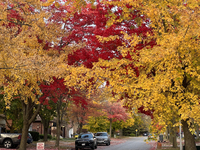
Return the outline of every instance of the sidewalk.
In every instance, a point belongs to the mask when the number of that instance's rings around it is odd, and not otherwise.
[[[162,146],[162,149],[171,148],[172,148],[173,145],[171,145],[173,144],[168,141],[164,141],[166,142],[161,142]],[[153,147],[149,150],[156,150],[157,148],[157,141],[150,141],[149,144]],[[180,147],[180,139],[177,139],[177,147]],[[200,146],[200,141],[196,142],[196,145],[199,146]],[[182,139],[182,147],[184,144],[184,139]]]

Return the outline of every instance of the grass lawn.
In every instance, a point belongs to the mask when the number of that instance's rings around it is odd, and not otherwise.
[[[63,139],[59,141],[75,141],[77,139],[73,138],[63,138]]]

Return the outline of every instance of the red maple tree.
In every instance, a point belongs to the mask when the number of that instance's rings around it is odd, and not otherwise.
[[[122,56],[121,52],[117,48],[125,43],[127,48],[131,46],[129,40],[125,40],[124,35],[122,31],[127,33],[129,35],[135,34],[145,39],[147,38],[147,33],[151,33],[151,29],[148,25],[150,21],[140,14],[140,12],[136,10],[130,14],[130,20],[124,20],[120,22],[115,23],[109,27],[106,26],[109,16],[110,11],[113,10],[117,20],[122,16],[122,8],[118,7],[119,8],[112,10],[116,6],[110,5],[105,5],[99,2],[97,2],[96,8],[93,8],[89,5],[80,12],[76,12],[73,17],[71,17],[65,21],[64,17],[57,17],[66,15],[68,9],[64,6],[56,7],[52,4],[52,8],[56,10],[53,16],[49,21],[55,22],[59,24],[63,24],[63,28],[65,28],[66,32],[70,32],[71,34],[62,37],[58,45],[53,48],[58,51],[62,51],[66,45],[70,45],[77,44],[84,41],[86,46],[73,52],[73,53],[68,55],[68,64],[78,66],[81,64],[88,68],[92,68],[94,62],[98,62],[99,58],[106,60],[109,60],[113,58],[121,59],[125,59],[132,60],[131,54],[129,52],[126,56]],[[143,40],[136,45],[133,52],[139,55],[139,50],[147,46],[153,47],[156,43],[154,39],[150,40],[152,41],[147,42]],[[107,37],[111,35],[117,35],[120,37],[113,41],[109,41],[102,43],[97,39],[97,36]],[[132,68],[135,72],[136,76],[139,76],[139,70],[132,62],[127,66],[120,66],[123,68]],[[142,107],[138,110],[148,115],[152,116],[152,112],[148,111],[144,111]],[[123,95],[122,93],[122,98],[131,97],[125,91]],[[90,79],[91,83],[94,79]],[[110,82],[106,82],[107,86]],[[140,20],[140,24],[139,25],[138,20]],[[130,5],[126,7],[131,7]]]
[[[110,122],[110,136],[112,132],[112,122],[114,122],[118,120],[121,121],[126,121],[129,117],[128,113],[127,113],[125,108],[121,106],[123,105],[122,104],[118,102],[112,103],[108,102],[104,105],[104,109],[103,109],[107,114],[108,119]]]
[[[47,108],[51,109],[49,103],[49,101],[53,101],[56,105],[57,119],[57,124],[56,122],[57,129],[59,129],[61,128],[61,124],[63,120],[64,111],[66,114],[68,104],[71,102],[73,102],[77,106],[81,105],[82,108],[86,108],[87,104],[87,100],[85,97],[85,95],[79,91],[72,88],[68,87],[64,84],[64,79],[59,79],[55,77],[53,77],[53,82],[49,83],[45,82],[44,83],[40,85],[41,90],[43,94],[39,99],[41,104],[46,105],[47,105]],[[57,136],[55,137],[57,137],[55,146],[59,146],[60,134],[60,130],[56,130]]]

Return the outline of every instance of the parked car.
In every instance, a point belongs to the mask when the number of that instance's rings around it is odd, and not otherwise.
[[[7,148],[17,147],[20,143],[21,138],[21,134],[19,133],[0,133],[0,145],[1,145],[5,146],[3,147],[5,148],[9,149]]]
[[[33,139],[31,134],[29,133],[28,132],[27,143],[29,144],[33,142]]]
[[[27,140],[28,145],[29,144],[33,142],[33,139],[31,133],[28,133]],[[18,138],[21,140],[21,132]]]
[[[144,134],[143,132],[143,136],[148,136],[148,133],[146,131]]]
[[[75,150],[78,150],[79,148],[81,149],[88,148],[93,149],[91,150],[97,149],[97,141],[94,135],[92,134],[94,133],[90,133],[91,132],[87,133],[81,133],[75,141]]]
[[[96,134],[95,132],[95,136],[97,139],[97,144],[106,144],[107,146],[110,145],[110,140],[111,142],[109,134],[106,132],[97,132]]]

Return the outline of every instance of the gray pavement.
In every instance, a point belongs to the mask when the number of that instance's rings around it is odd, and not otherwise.
[[[115,145],[116,144],[112,145],[112,141],[111,140],[111,145],[109,146],[98,146],[97,150],[150,150],[152,146],[149,144],[147,144],[144,140],[148,137],[132,137],[128,138],[125,138],[127,139],[123,142],[119,144]]]

